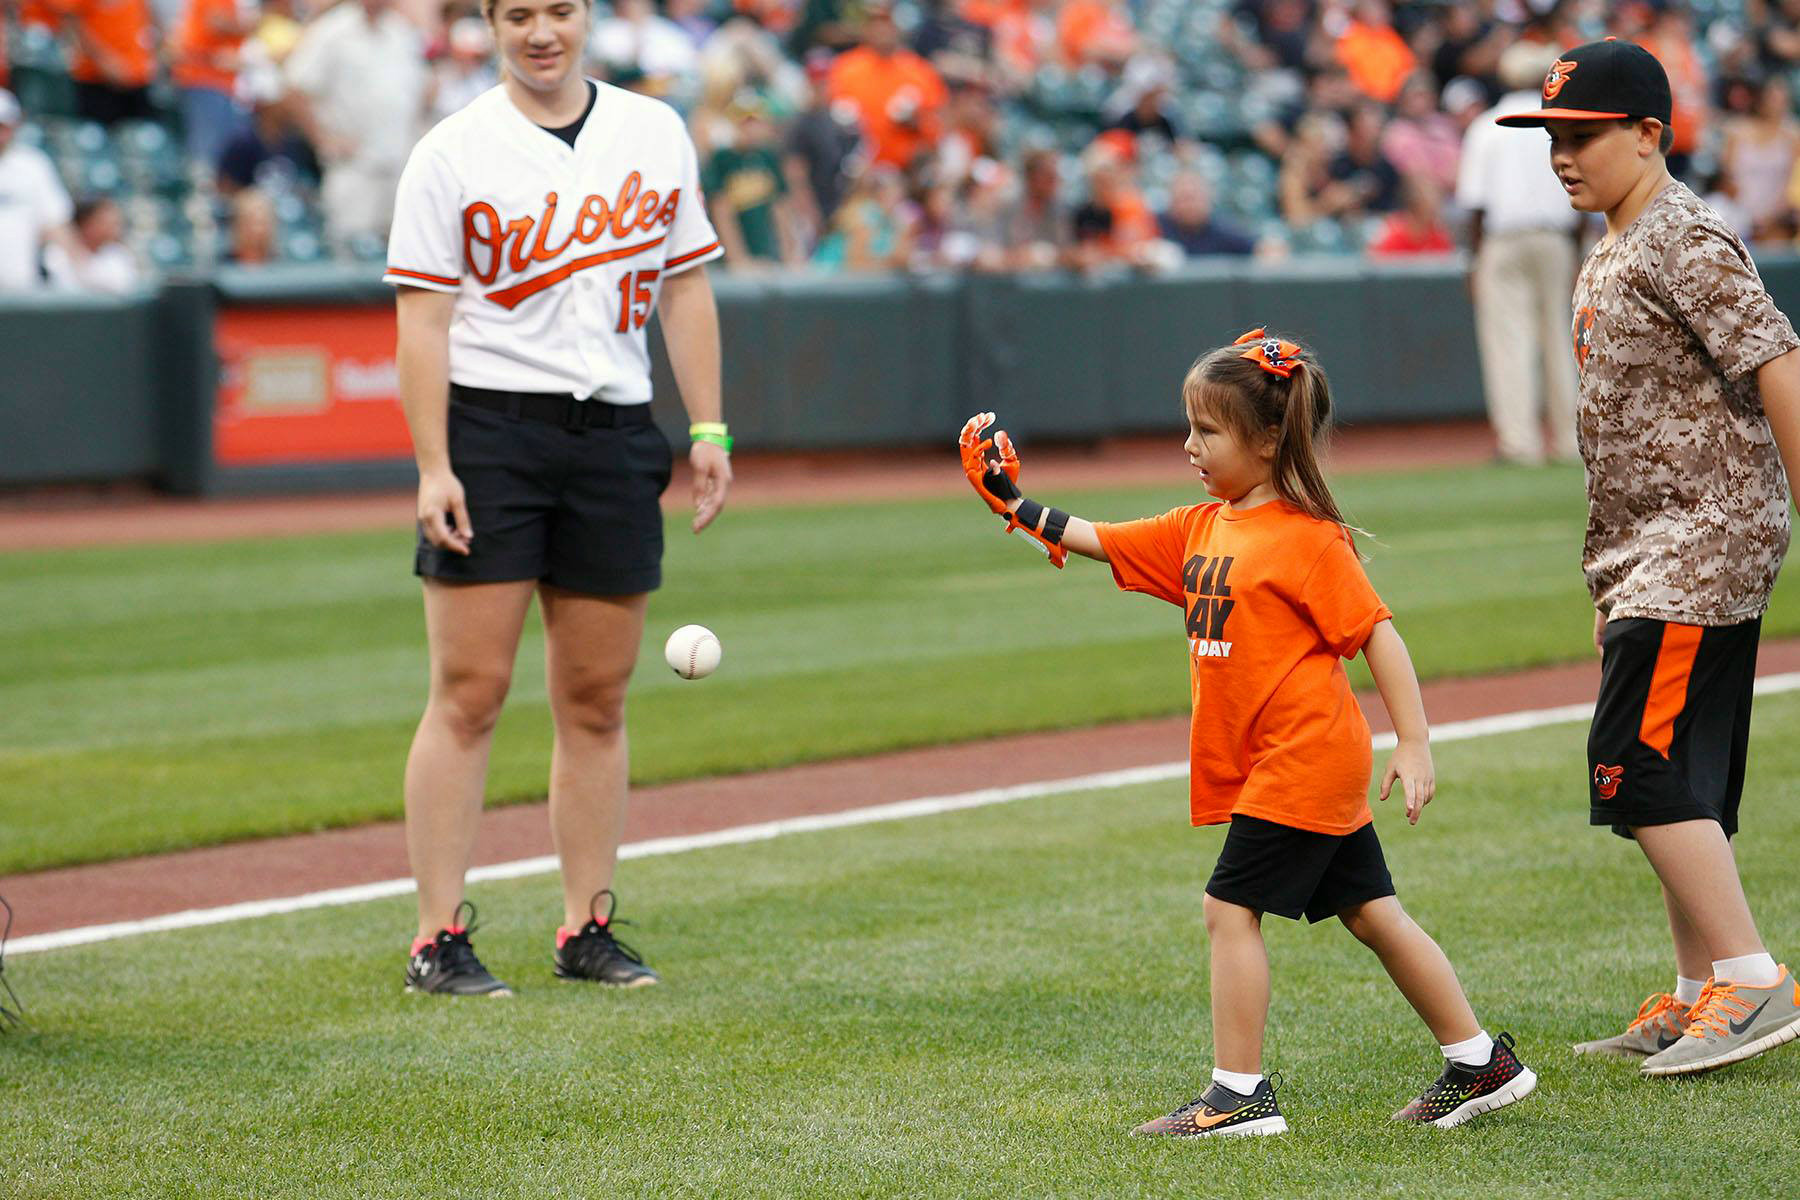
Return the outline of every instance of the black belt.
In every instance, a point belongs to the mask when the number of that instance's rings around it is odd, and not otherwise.
[[[451,383],[448,396],[452,402],[504,413],[513,417],[560,425],[569,429],[645,424],[653,423],[649,403],[621,405],[593,399],[583,400],[567,394],[514,392],[477,388]]]

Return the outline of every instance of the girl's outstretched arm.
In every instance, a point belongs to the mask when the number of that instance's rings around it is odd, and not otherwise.
[[[1390,620],[1378,622],[1362,650],[1395,730],[1397,742],[1383,778],[1379,797],[1385,801],[1397,779],[1402,785],[1409,821],[1416,825],[1423,808],[1435,794],[1435,776],[1429,746],[1429,731],[1418,680],[1409,652]]]
[[[1101,562],[1110,561],[1101,543],[1093,524],[1087,520],[1071,515],[1063,539],[1064,545],[1073,552]]]

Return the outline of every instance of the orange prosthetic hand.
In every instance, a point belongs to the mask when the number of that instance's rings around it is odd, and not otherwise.
[[[972,487],[994,513],[1007,519],[1005,533],[1019,532],[1033,541],[1059,570],[1064,565],[1068,553],[1061,541],[1070,515],[1023,497],[1017,483],[1021,465],[1009,435],[1001,429],[990,438],[982,436],[996,419],[992,411],[975,415],[963,427],[959,439],[962,466]],[[989,457],[989,450],[995,451],[996,457]]]

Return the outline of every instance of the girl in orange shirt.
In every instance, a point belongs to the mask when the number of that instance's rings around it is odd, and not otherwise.
[[[1122,524],[1095,524],[1023,497],[1017,485],[1020,462],[1005,431],[984,438],[995,414],[981,413],[965,425],[960,440],[964,471],[988,506],[1062,565],[1069,551],[1110,564],[1119,587],[1165,599],[1183,609],[1192,693],[1190,804],[1192,824],[1230,824],[1203,902],[1210,945],[1215,1071],[1203,1095],[1134,1132],[1155,1137],[1282,1133],[1288,1128],[1260,1062],[1271,987],[1260,921],[1265,912],[1315,922],[1334,916],[1374,953],[1441,1046],[1446,1062],[1442,1075],[1394,1118],[1448,1128],[1522,1098],[1534,1089],[1537,1077],[1514,1056],[1509,1034],[1495,1040],[1480,1028],[1446,955],[1398,903],[1366,800],[1372,764],[1370,730],[1351,691],[1341,659],[1364,654],[1399,737],[1382,779],[1383,800],[1398,783],[1413,824],[1435,789],[1425,713],[1410,655],[1364,573],[1344,519],[1320,472],[1316,454],[1329,426],[1331,403],[1326,377],[1308,351],[1258,330],[1199,358],[1186,377],[1182,395],[1190,427],[1184,448],[1213,501]]]

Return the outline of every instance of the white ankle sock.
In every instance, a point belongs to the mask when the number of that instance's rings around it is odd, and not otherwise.
[[[1771,987],[1780,980],[1780,971],[1771,955],[1766,952],[1713,961],[1714,977],[1722,981],[1736,983],[1752,987]]]
[[[1264,1077],[1261,1073],[1243,1073],[1227,1071],[1214,1067],[1212,1074],[1213,1081],[1224,1085],[1237,1094],[1247,1096],[1253,1093]]]
[[[1464,1066],[1485,1066],[1492,1058],[1494,1041],[1484,1030],[1464,1041],[1440,1047],[1447,1060]]]
[[[1697,1001],[1704,986],[1704,981],[1689,978],[1678,975],[1674,993],[1676,1000],[1682,1004],[1690,1007]]]

